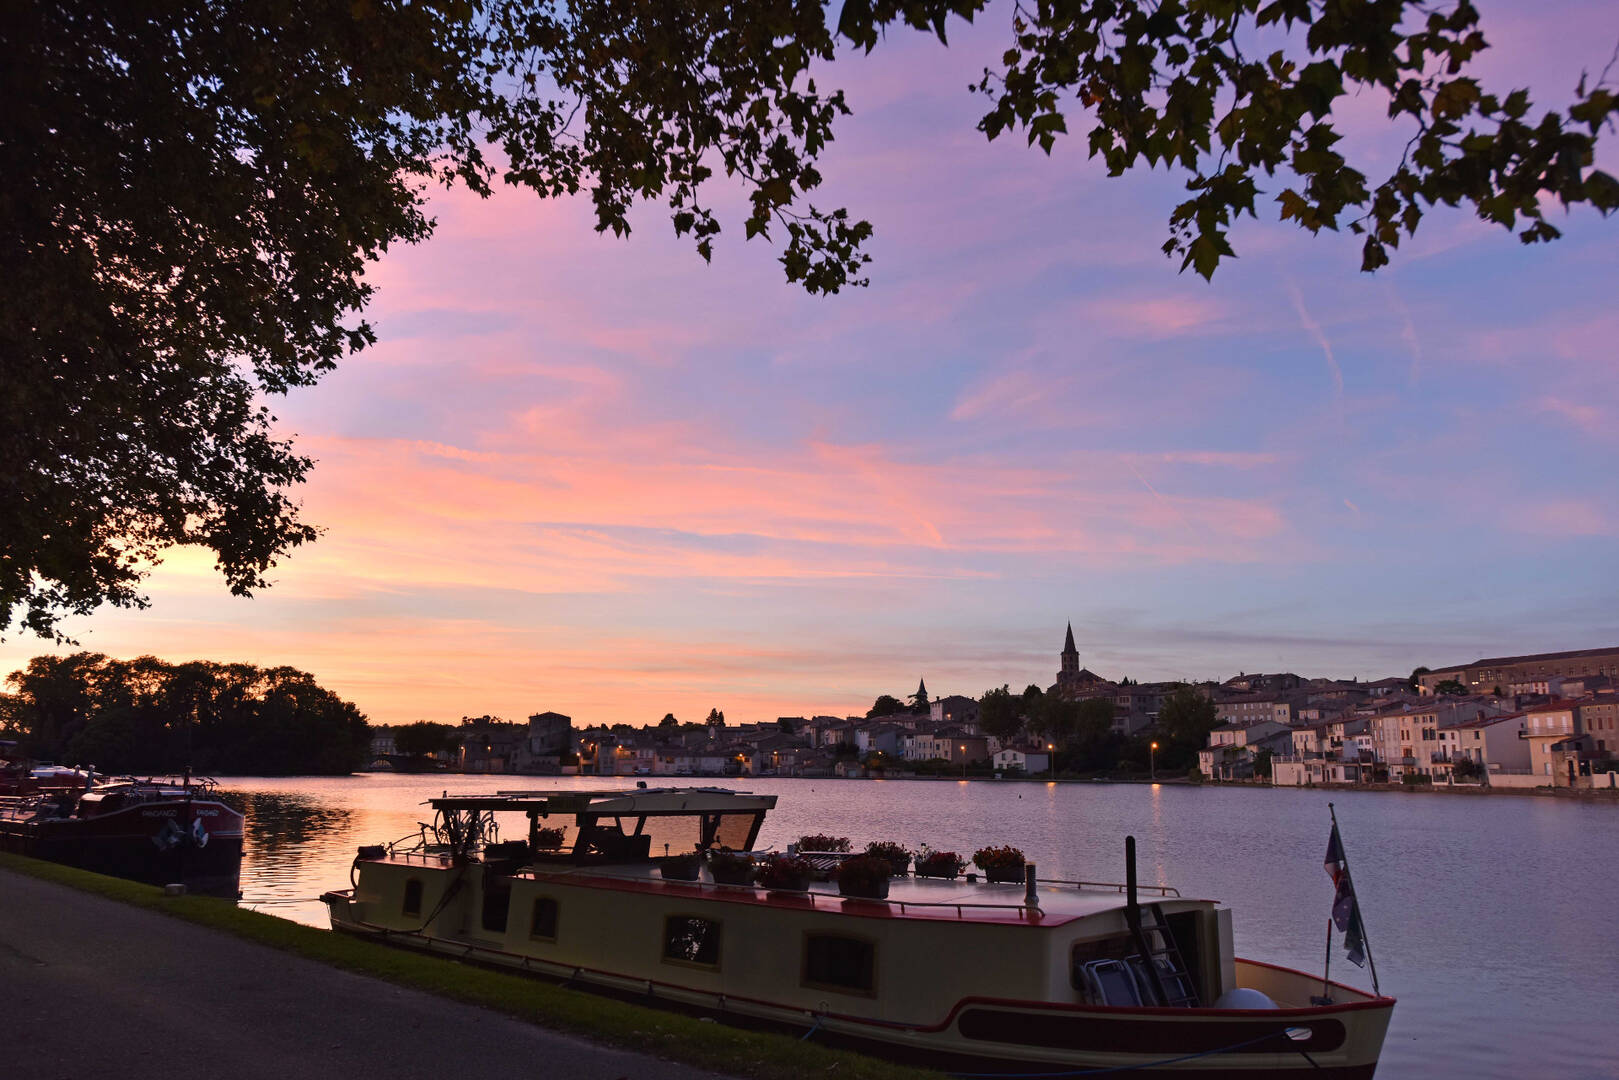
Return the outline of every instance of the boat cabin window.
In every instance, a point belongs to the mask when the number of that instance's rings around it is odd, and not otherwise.
[[[665,921],[663,960],[716,968],[719,964],[721,928],[720,922],[689,916],[670,916]]]
[[[559,908],[558,902],[553,897],[537,897],[534,902],[531,919],[531,927],[530,936],[534,938],[555,941],[557,936],[557,927]]]
[[[805,940],[803,979],[804,984],[850,993],[873,994],[875,987],[875,944],[869,941],[827,934],[807,934]]]
[[[507,928],[511,896],[511,879],[502,875],[489,874],[485,878],[483,892],[481,916],[481,925],[484,931],[495,933],[504,933]]]
[[[763,815],[755,811],[731,813],[701,813],[590,815],[580,817],[575,855],[610,861],[636,861],[689,853],[707,847],[749,850],[756,835]]]
[[[423,884],[419,879],[411,878],[406,881],[404,889],[404,895],[402,907],[402,914],[406,916],[417,916],[421,914],[422,904]]]

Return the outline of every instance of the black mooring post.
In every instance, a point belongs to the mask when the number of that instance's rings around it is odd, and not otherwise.
[[[1133,836],[1126,836],[1126,886],[1127,896],[1126,917],[1129,930],[1136,944],[1154,999],[1153,1004],[1162,1006],[1167,1004],[1167,996],[1160,978],[1155,957],[1143,929],[1137,892],[1135,841]]]
[[[1127,901],[1128,917],[1132,924],[1139,921],[1137,892],[1136,847],[1133,835],[1127,835],[1125,842],[1126,862]]]

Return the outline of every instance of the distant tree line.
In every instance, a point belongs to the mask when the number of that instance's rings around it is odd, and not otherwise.
[[[1059,694],[1048,694],[1032,683],[1017,695],[1007,685],[986,691],[980,699],[980,730],[1007,743],[1022,735],[1052,747],[1057,770],[1072,773],[1146,772],[1153,759],[1163,772],[1185,771],[1197,765],[1197,751],[1206,745],[1208,733],[1218,726],[1217,708],[1210,698],[1192,686],[1181,686],[1163,699],[1155,728],[1130,737],[1113,729],[1115,707],[1112,697],[1071,700]]]
[[[365,716],[353,705],[318,685],[311,674],[289,667],[263,668],[248,664],[222,664],[205,661],[171,664],[150,656],[125,661],[83,651],[74,655],[37,657],[5,679],[11,692],[4,700],[8,726],[19,734],[23,752],[36,759],[95,766],[98,771],[121,773],[176,773],[189,766],[197,773],[252,775],[347,774],[365,762],[371,733]]]

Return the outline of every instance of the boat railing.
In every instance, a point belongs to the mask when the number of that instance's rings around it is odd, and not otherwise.
[[[452,856],[447,847],[438,851],[422,850],[396,851],[390,853],[390,858],[410,863],[419,863],[425,865],[442,865]]]
[[[1021,916],[1027,914],[1032,906],[1024,903],[1013,904],[965,901],[912,901],[890,900],[885,902],[903,912],[912,909],[955,909],[958,918],[965,917],[967,909],[978,910],[986,909],[1017,912]],[[841,900],[846,898],[839,896],[834,898]],[[1039,911],[1037,906],[1031,910]]]
[[[1014,912],[1023,915],[1029,912],[1032,906],[1026,903],[1001,903],[985,901],[915,901],[892,899],[875,899],[845,896],[840,893],[815,890],[768,889],[757,885],[735,885],[695,880],[672,882],[681,886],[694,887],[724,895],[771,893],[786,897],[807,899],[816,907],[821,907],[823,901],[840,905],[845,901],[867,904],[882,904],[902,912],[914,909],[931,911],[940,910],[955,910],[957,917],[966,917],[968,910],[988,910]]]
[[[1036,884],[1045,885],[1071,886],[1081,889],[1108,890],[1122,894],[1128,891],[1128,885],[1124,883],[1083,881],[1067,879],[1054,879],[1038,878]],[[1182,894],[1174,887],[1138,883],[1136,887],[1139,892],[1145,892],[1168,898],[1180,898]]]

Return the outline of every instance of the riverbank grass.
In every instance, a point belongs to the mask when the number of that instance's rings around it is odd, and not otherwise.
[[[746,1030],[571,989],[529,977],[486,969],[431,955],[420,954],[246,910],[224,900],[197,896],[166,897],[160,888],[1,852],[0,867],[198,924],[349,971],[518,1017],[549,1029],[567,1032],[605,1044],[751,1080],[795,1080],[816,1074],[847,1080],[940,1080],[942,1074],[818,1045],[791,1036]]]

